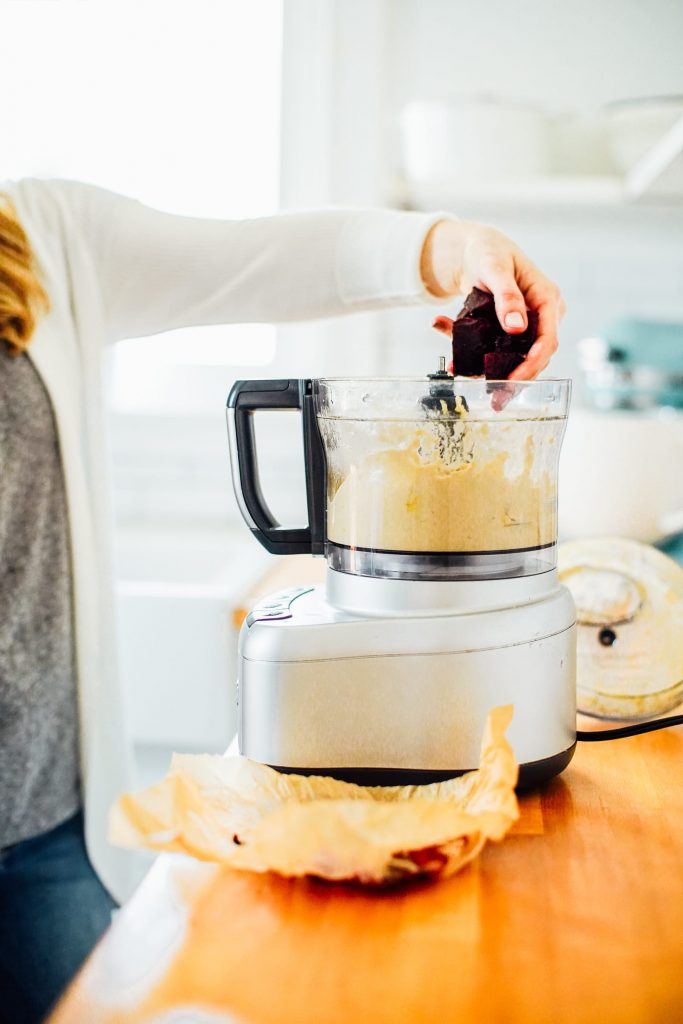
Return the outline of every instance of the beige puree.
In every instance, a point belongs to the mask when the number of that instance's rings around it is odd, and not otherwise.
[[[411,441],[405,445],[371,453],[352,464],[337,486],[333,475],[329,483],[327,531],[329,540],[348,546],[401,551],[463,552],[505,550],[550,544],[556,539],[554,473],[535,465],[536,445],[543,439],[527,427],[508,439],[506,451],[492,445],[487,424],[470,425],[466,435],[460,437],[459,458],[448,458],[433,436],[426,446],[424,428],[416,430]],[[511,455],[517,442],[517,456]]]

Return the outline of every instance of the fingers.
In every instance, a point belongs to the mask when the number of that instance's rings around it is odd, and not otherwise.
[[[539,317],[538,334],[537,339],[531,347],[523,363],[512,372],[509,379],[514,380],[530,380],[534,378],[545,369],[558,347],[558,338],[557,331],[559,320],[564,314],[564,302],[554,285],[549,297],[535,307]]]
[[[547,365],[554,350],[548,350],[545,339],[539,338],[532,346],[523,362],[510,374],[508,379],[515,381],[531,380],[544,370]]]
[[[437,316],[433,321],[432,326],[441,333],[448,336],[450,339],[452,336],[452,330],[454,321],[450,318],[446,316]]]
[[[508,380],[499,386],[496,386],[491,395],[491,408],[496,412],[502,411],[515,395],[517,390],[512,382]]]

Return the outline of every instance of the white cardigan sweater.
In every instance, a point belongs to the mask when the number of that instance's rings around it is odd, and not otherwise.
[[[113,801],[130,783],[124,709],[117,680],[110,556],[111,523],[108,499],[101,355],[105,343],[186,326],[242,322],[303,320],[429,300],[419,276],[419,258],[427,230],[443,216],[388,211],[334,210],[235,222],[193,219],[158,212],[128,198],[76,182],[25,180],[5,185],[30,240],[50,301],[50,312],[41,319],[27,351],[51,395],[60,441],[70,521],[86,838],[91,859],[107,888],[120,900],[127,896],[138,875],[134,857],[107,843],[107,815]]]

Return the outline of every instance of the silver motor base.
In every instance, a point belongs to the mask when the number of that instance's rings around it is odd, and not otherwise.
[[[296,588],[266,598],[249,616],[240,636],[238,687],[240,754],[285,771],[328,774],[368,784],[418,783],[452,776],[478,767],[484,722],[491,707],[514,704],[514,715],[508,736],[520,766],[520,784],[534,783],[559,773],[570,761],[576,740],[574,607],[568,591],[557,582],[555,571],[528,578],[480,583],[411,583],[392,591],[393,581],[364,579],[358,586],[352,576],[328,571],[327,590],[345,609],[331,605],[323,588]],[[381,583],[372,604],[373,583]],[[354,595],[363,611],[353,611]]]

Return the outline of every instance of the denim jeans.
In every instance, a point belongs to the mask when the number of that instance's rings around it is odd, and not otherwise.
[[[0,851],[0,1024],[36,1024],[44,1018],[110,922],[115,903],[101,884],[90,863],[85,849],[82,812],[54,829]]]

